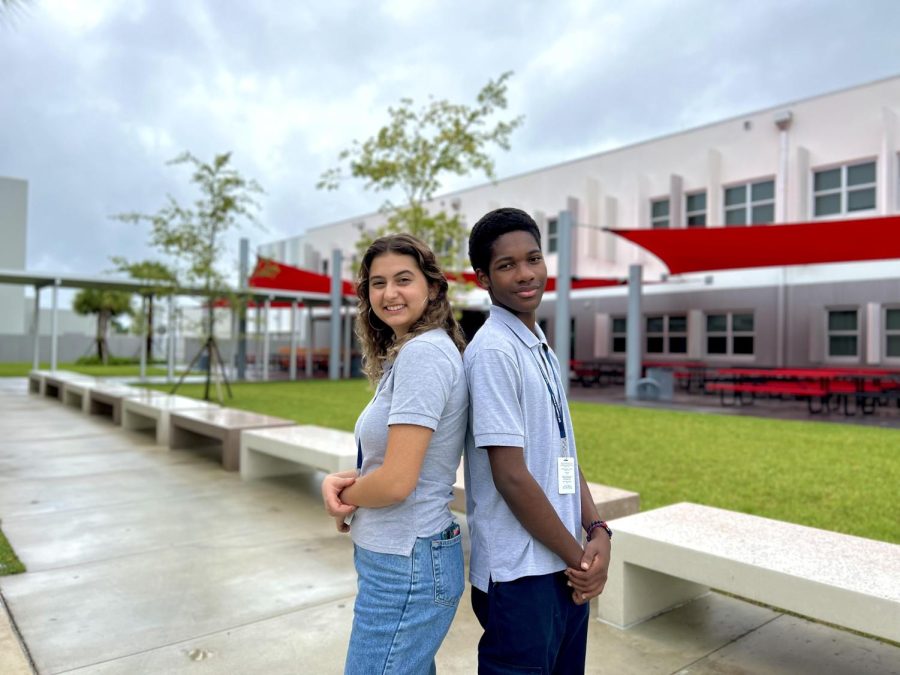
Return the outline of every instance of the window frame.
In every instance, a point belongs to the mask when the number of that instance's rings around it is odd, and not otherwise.
[[[726,227],[741,227],[759,224],[770,224],[776,221],[776,197],[775,188],[776,181],[774,176],[768,176],[722,186],[722,224]],[[758,200],[754,201],[752,197],[752,186],[771,182],[773,191],[771,199]],[[754,222],[752,217],[754,207],[771,205],[773,214],[772,220],[768,222],[764,221],[759,223]],[[726,202],[726,191],[737,188],[744,188],[745,201],[741,204],[729,207]],[[743,212],[744,222],[731,224],[727,223],[728,212]]]
[[[627,316],[610,316],[610,355],[625,355],[627,351]],[[615,342],[618,337],[626,341],[621,351],[617,351],[615,348]],[[622,331],[615,331],[616,321],[622,321],[625,325],[625,329]]]
[[[872,215],[878,213],[878,157],[870,157],[844,162],[824,165],[810,169],[809,211],[812,220],[824,220],[845,219],[851,217]],[[874,190],[874,204],[873,208],[848,211],[847,206],[849,193],[870,189]],[[847,186],[848,169],[868,164],[874,165],[874,181],[866,184]],[[840,207],[837,213],[821,215],[816,215],[816,198],[820,196],[826,196],[836,194],[840,196]],[[838,188],[816,191],[815,186],[816,174],[830,171],[840,169],[840,184]]]
[[[861,312],[859,306],[838,305],[825,307],[824,316],[824,331],[825,335],[824,354],[824,361],[832,363],[859,363],[861,358],[862,337],[861,324]],[[856,339],[856,353],[853,355],[832,355],[830,349],[830,344],[832,335],[839,336],[848,336],[853,335]],[[830,313],[835,312],[848,312],[851,311],[856,313],[856,329],[852,331],[846,330],[840,330],[832,331],[829,326]]]
[[[558,253],[559,230],[558,229],[558,217],[549,217],[547,220],[547,254],[553,254]]]
[[[713,359],[727,359],[731,361],[755,361],[757,354],[757,331],[756,310],[749,309],[723,310],[706,310],[703,314],[704,339],[703,346],[704,358]],[[734,352],[734,337],[748,337],[753,338],[753,350],[750,354]],[[753,331],[735,331],[734,326],[734,315],[750,315],[753,320]],[[724,331],[716,331],[710,332],[708,328],[708,320],[709,316],[725,316],[726,324]],[[713,353],[709,351],[709,340],[711,336],[725,338],[725,353]]]
[[[703,228],[708,227],[709,222],[708,215],[708,210],[709,202],[707,190],[705,188],[684,194],[684,200],[685,218],[684,222],[686,228]],[[701,195],[704,197],[702,210],[696,209],[692,211],[688,209],[688,204],[691,197],[696,197]],[[697,217],[702,215],[702,223],[696,224],[690,224],[691,217]]]
[[[669,195],[650,199],[649,224],[650,229],[671,229],[671,199]],[[660,204],[665,203],[667,207],[667,211],[665,216],[654,216],[653,212],[655,204]]]
[[[882,307],[882,358],[884,362],[892,364],[900,363],[900,354],[894,355],[889,355],[887,349],[889,336],[900,338],[900,328],[894,329],[888,328],[888,312],[900,312],[900,305],[894,304],[887,304]]]
[[[643,351],[646,356],[661,356],[686,357],[688,353],[688,313],[672,312],[674,313],[661,313],[643,314],[644,329]],[[670,346],[672,337],[684,338],[685,346],[684,351],[672,352]],[[670,321],[672,317],[683,318],[685,327],[683,331],[670,331]],[[649,347],[649,340],[651,336],[661,338],[663,350],[650,352]],[[662,318],[662,332],[655,331],[651,333],[647,325],[648,320]]]

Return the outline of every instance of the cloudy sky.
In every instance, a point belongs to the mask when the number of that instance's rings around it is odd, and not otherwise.
[[[899,74],[900,3],[895,0],[730,0],[540,1],[312,0],[305,2],[207,0],[33,0],[0,18],[0,174],[29,181],[28,269],[95,275],[109,268],[108,256],[148,257],[146,229],[109,220],[109,214],[127,211],[154,212],[168,193],[189,202],[186,169],[166,166],[166,161],[186,149],[205,160],[230,149],[236,168],[265,187],[260,218],[267,230],[245,230],[254,245],[296,234],[308,227],[376,210],[383,198],[351,182],[335,193],[315,190],[316,179],[354,138],[364,139],[386,121],[386,108],[403,96],[425,101],[429,95],[468,103],[487,80],[512,69],[509,114],[525,114],[525,124],[513,135],[511,151],[497,156],[498,176],[505,176],[781,103]],[[445,182],[447,190],[484,181],[481,176]]]

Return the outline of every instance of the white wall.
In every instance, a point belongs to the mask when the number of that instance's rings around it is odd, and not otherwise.
[[[0,269],[21,270],[25,269],[26,255],[27,201],[27,182],[23,180],[0,177]],[[25,300],[24,289],[18,286],[0,285],[0,333],[21,333],[25,330],[24,316]]]

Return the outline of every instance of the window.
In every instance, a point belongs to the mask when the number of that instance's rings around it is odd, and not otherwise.
[[[889,358],[900,358],[900,308],[888,308],[885,313],[885,356]]]
[[[688,228],[697,227],[705,227],[707,223],[706,215],[707,201],[707,196],[705,191],[686,195],[685,204],[686,202],[686,223]]]
[[[627,320],[623,317],[617,317],[612,319],[612,328],[611,332],[612,344],[612,353],[626,353],[627,331]]]
[[[813,199],[813,213],[817,217],[846,214],[859,211],[873,210],[876,206],[876,165],[874,161],[844,166],[814,172]]]
[[[547,222],[547,253],[556,253],[558,250],[558,218],[549,218]]]
[[[646,353],[651,354],[687,354],[687,320],[686,315],[665,315],[663,316],[647,316],[646,321]]]
[[[669,207],[669,197],[659,199],[651,200],[651,227],[654,229],[668,228],[670,224],[669,219],[670,208]]]
[[[856,309],[850,310],[829,310],[827,319],[828,357],[856,357],[858,353],[858,313]]]
[[[729,226],[751,224],[768,224],[774,222],[774,180],[770,179],[724,188],[724,210],[725,224]]]
[[[754,315],[750,313],[725,312],[727,313],[707,314],[706,321],[707,354],[712,355],[734,356],[747,355],[752,356],[754,352]]]
[[[328,275],[329,262],[328,259],[324,259],[326,260],[322,260],[322,274],[324,275]]]

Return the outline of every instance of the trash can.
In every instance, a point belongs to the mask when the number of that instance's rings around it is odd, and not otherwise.
[[[643,400],[651,400],[670,401],[673,399],[674,387],[674,375],[672,369],[655,367],[647,369],[646,377],[642,378],[638,381],[637,388],[638,399]]]

